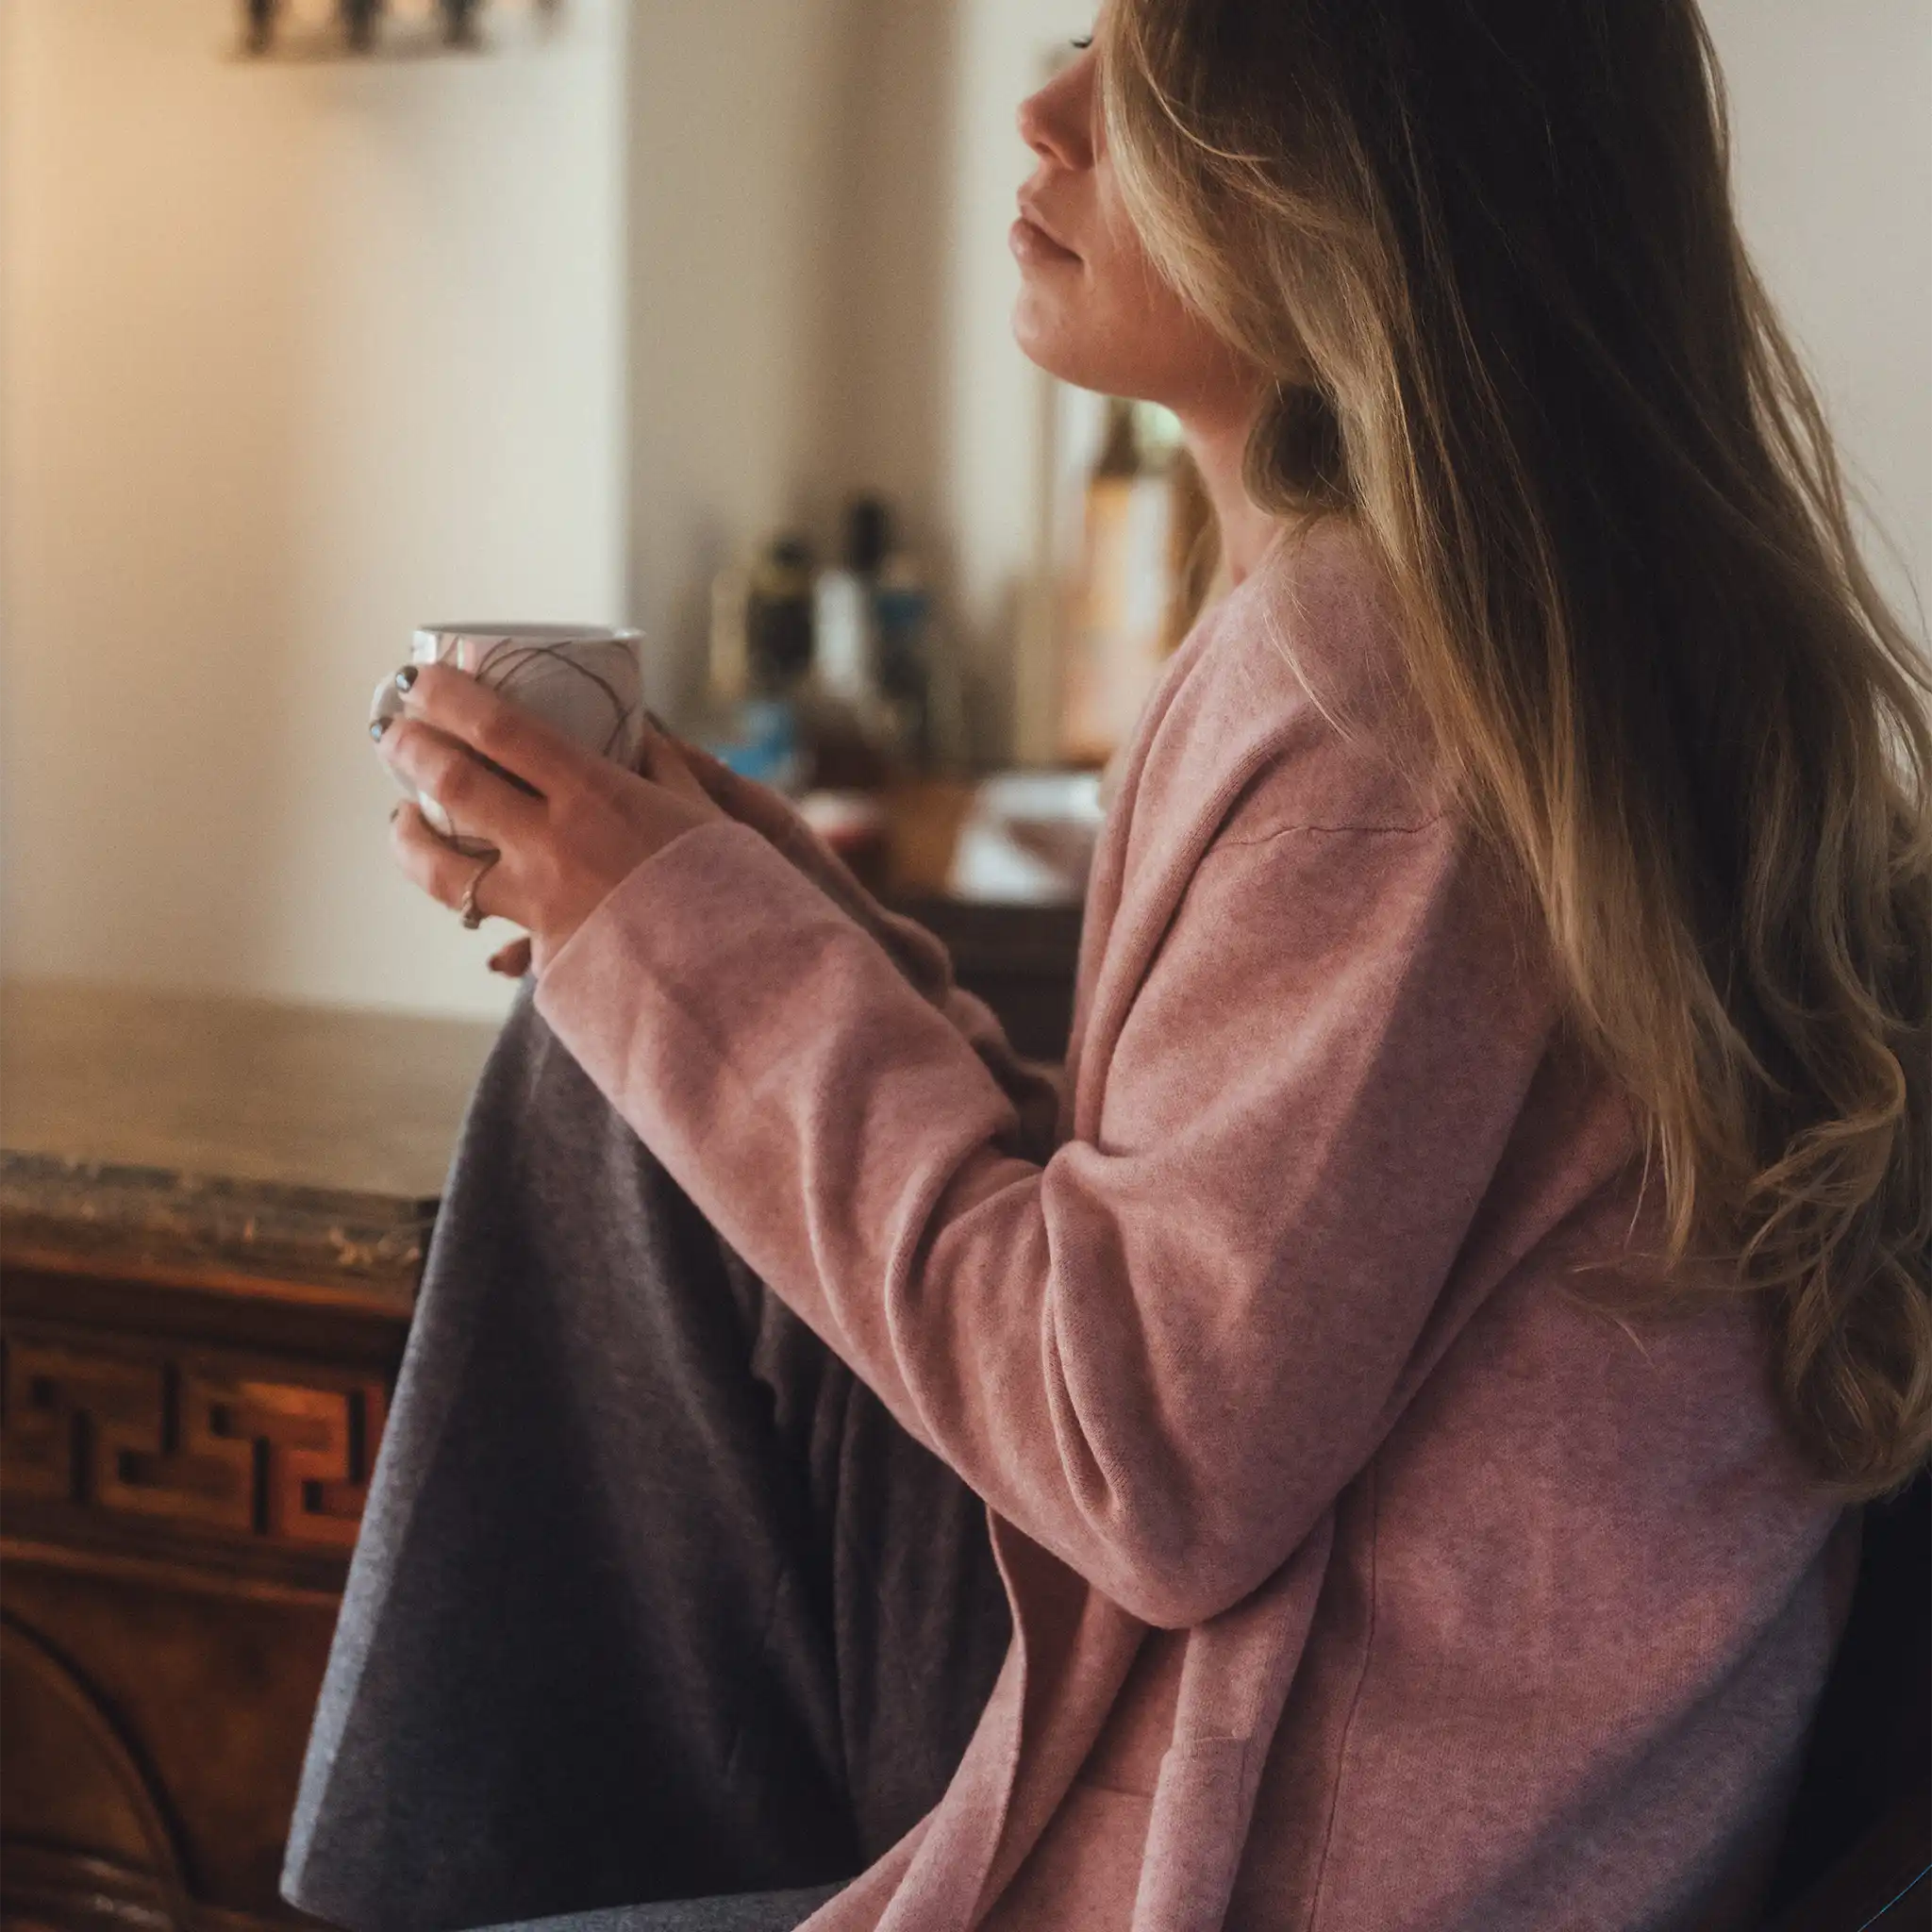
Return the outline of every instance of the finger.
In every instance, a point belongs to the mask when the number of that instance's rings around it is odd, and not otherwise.
[[[379,740],[379,754],[407,785],[435,800],[454,824],[500,847],[531,830],[541,817],[542,802],[477,758],[464,742],[413,717],[392,723]]]
[[[491,972],[513,978],[521,978],[529,973],[532,956],[531,942],[526,936],[511,941],[493,954],[488,962]]]
[[[702,747],[680,741],[678,748],[688,769],[702,790],[713,802],[727,810],[732,810],[733,789],[741,781],[723,761]],[[644,750],[646,776],[651,748],[648,739]]]
[[[647,714],[642,755],[640,762],[641,774],[697,804],[708,806],[715,802],[712,793],[695,773],[689,754],[691,749],[659,726]]]
[[[582,772],[592,755],[530,711],[505,699],[471,675],[443,664],[409,665],[396,675],[410,716],[459,741],[545,795]]]
[[[459,909],[472,881],[479,881],[475,903],[484,917],[494,916],[497,908],[490,888],[501,861],[494,858],[463,853],[436,833],[414,804],[404,804],[391,817],[391,845],[399,866],[408,877],[433,899],[453,910]]]
[[[772,787],[737,772],[715,758],[699,774],[701,782],[708,786],[718,808],[762,836],[780,852],[797,858],[801,853],[815,856],[820,842],[791,800]]]
[[[705,748],[678,740],[676,750],[701,791],[729,815],[768,835],[791,814],[790,808],[771,789],[742,775]]]

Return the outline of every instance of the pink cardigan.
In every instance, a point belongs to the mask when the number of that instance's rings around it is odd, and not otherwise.
[[[1592,1311],[1565,1277],[1640,1285],[1658,1190],[1640,1205],[1630,1111],[1568,1041],[1541,931],[1430,785],[1378,582],[1356,536],[1339,525],[1283,541],[1174,655],[1124,759],[1091,884],[1064,1091],[1012,1055],[985,1008],[953,985],[940,942],[870,901],[803,833],[772,841],[737,821],[691,830],[637,869],[550,964],[537,1004],[570,1050],[729,1242],[987,1503],[1017,1634],[985,1716],[941,1804],[810,1926],[1197,1932],[1219,1926],[1399,1932],[1748,1925],[1848,1594],[1854,1522],[1810,1481],[1778,1425],[1749,1307],[1721,1295],[1670,1317]]]

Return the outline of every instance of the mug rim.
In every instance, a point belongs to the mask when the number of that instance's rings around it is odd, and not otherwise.
[[[506,623],[453,622],[418,625],[414,633],[418,638],[468,638],[499,640],[538,644],[555,644],[570,642],[620,642],[641,641],[641,632],[634,628],[591,625],[511,622]]]

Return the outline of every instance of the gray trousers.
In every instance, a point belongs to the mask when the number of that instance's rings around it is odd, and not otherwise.
[[[525,988],[484,1071],[458,1141],[309,1742],[282,1882],[289,1901],[355,1932],[429,1932],[597,1913],[611,1932],[678,1926],[745,1932],[793,1925],[910,1827],[942,1792],[990,1692],[1010,1633],[980,1503],[734,1255],[544,1027]]]

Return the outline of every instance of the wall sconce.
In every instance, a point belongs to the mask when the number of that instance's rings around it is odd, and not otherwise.
[[[242,0],[243,53],[249,57],[306,59],[356,56],[417,54],[481,46],[479,21],[485,0]],[[562,0],[521,0],[522,11],[548,17],[558,12]]]

